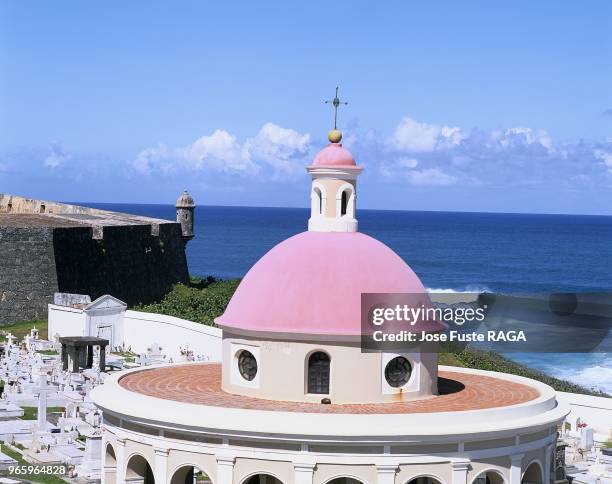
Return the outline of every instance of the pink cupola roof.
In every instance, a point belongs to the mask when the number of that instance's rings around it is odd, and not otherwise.
[[[265,332],[322,335],[356,336],[361,334],[361,293],[427,293],[418,277],[404,261],[386,245],[364,234],[359,233],[323,232],[310,231],[293,236],[274,247],[255,264],[242,280],[223,315],[215,320],[220,326],[251,332]],[[436,331],[440,327],[431,327],[422,329]]]
[[[353,157],[349,151],[343,147],[341,143],[331,143],[324,148],[315,156],[312,167],[355,167],[356,163]]]

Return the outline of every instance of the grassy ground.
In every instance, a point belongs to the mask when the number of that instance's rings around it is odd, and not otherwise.
[[[22,321],[8,324],[0,326],[0,332],[3,332],[5,336],[6,334],[10,333],[19,338],[20,342],[26,335],[30,334],[30,330],[35,326],[39,331],[40,337],[46,339],[48,331],[48,325],[47,321],[39,320],[34,320],[30,321]]]
[[[24,411],[24,415],[20,418],[23,420],[36,420],[38,417],[38,411],[37,407],[23,406],[25,407],[21,407]],[[65,411],[65,407],[48,407],[47,410],[48,413],[62,413]]]
[[[0,474],[16,479],[23,480],[27,480],[38,483],[49,484],[66,484],[68,482],[56,476],[52,475],[18,474],[20,475],[10,474],[8,470],[6,471],[1,471]],[[24,460],[21,454],[5,445],[2,445],[2,452],[17,461],[17,465],[22,466],[29,466],[30,464]]]
[[[55,350],[37,350],[37,354],[38,353],[42,355],[50,355],[48,356],[55,355],[59,355],[59,352]]]

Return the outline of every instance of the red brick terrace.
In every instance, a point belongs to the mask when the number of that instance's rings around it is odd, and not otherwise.
[[[269,400],[230,394],[221,390],[221,364],[195,364],[158,368],[133,372],[120,379],[119,384],[125,389],[149,396],[167,400],[211,406],[273,411],[317,413],[378,414],[419,413],[477,410],[514,405],[530,401],[538,397],[540,392],[530,386],[493,377],[457,372],[441,371],[439,381],[440,395],[422,400],[387,403],[363,404],[334,404],[304,403]]]

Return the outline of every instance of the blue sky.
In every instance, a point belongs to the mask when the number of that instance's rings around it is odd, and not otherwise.
[[[337,83],[350,105],[339,114],[346,145],[366,169],[360,180],[359,206],[369,208],[612,214],[612,3],[607,1],[571,2],[298,2],[9,1],[0,3],[0,192],[71,201],[169,203],[187,186],[200,204],[219,205],[307,206],[309,182],[303,168],[323,145],[333,114],[321,101],[331,97]]]

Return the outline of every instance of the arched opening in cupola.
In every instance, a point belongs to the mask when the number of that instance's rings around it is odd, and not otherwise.
[[[311,217],[316,217],[324,215],[325,209],[325,202],[324,189],[320,185],[314,184],[312,188],[311,197]]]
[[[323,198],[321,190],[317,187],[314,188],[315,204],[315,210],[318,215],[321,215],[323,212]]]
[[[336,216],[341,218],[346,217],[351,219],[355,217],[355,195],[354,186],[349,183],[344,183],[340,188],[339,186],[336,196]]]
[[[311,394],[329,394],[330,380],[330,365],[331,361],[329,355],[322,351],[316,351],[309,356],[308,360],[307,383],[307,392]]]

